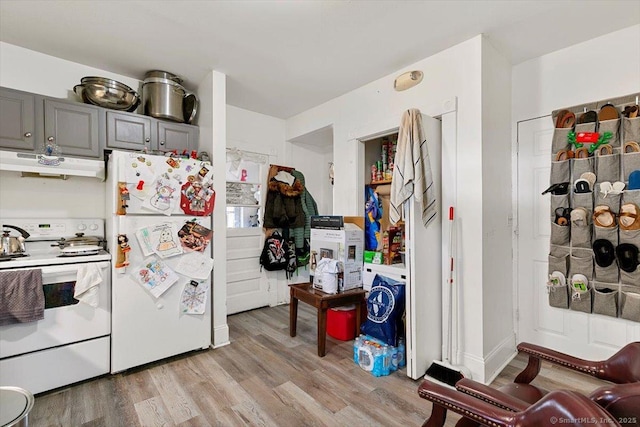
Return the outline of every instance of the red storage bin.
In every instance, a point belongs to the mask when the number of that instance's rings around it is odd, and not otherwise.
[[[356,333],[355,329],[356,325],[356,310],[354,305],[349,307],[334,308],[327,310],[327,326],[326,330],[327,334],[334,338],[345,341],[352,340],[355,338]]]

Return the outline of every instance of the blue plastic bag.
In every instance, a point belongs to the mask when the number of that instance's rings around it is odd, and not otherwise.
[[[381,245],[381,233],[380,220],[382,217],[382,204],[374,190],[370,187],[366,185],[365,190],[365,250],[376,251]]]
[[[403,335],[402,331],[397,330],[398,321],[401,317],[404,311],[405,305],[405,283],[377,274],[373,281],[369,296],[367,300],[367,319],[361,327],[361,332],[371,336],[380,340],[391,346],[396,346],[398,337]]]

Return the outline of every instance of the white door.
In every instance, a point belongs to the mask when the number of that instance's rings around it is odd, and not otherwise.
[[[408,203],[410,209],[405,209],[409,243],[410,285],[406,291],[406,317],[411,326],[406,330],[407,375],[415,380],[424,375],[427,369],[434,360],[439,360],[441,355],[442,283],[441,232],[443,208],[434,220],[425,228],[422,221],[422,205],[415,203],[413,196]],[[436,199],[441,204],[441,164],[442,142],[440,121],[429,116],[422,115],[423,131],[427,141]]]
[[[518,341],[538,344],[579,357],[591,359],[600,359],[608,357],[628,342],[640,339],[640,324],[620,319],[550,307],[546,291],[550,234],[550,195],[540,195],[549,185],[549,179],[553,125],[550,116],[518,122],[517,199],[518,231],[516,264],[518,321]]]
[[[230,148],[227,152],[227,168],[226,172],[227,186],[226,214],[227,218],[227,314],[232,314],[270,305],[270,296],[275,298],[276,288],[270,292],[266,271],[261,271],[259,260],[265,238],[262,226],[262,208],[266,195],[265,186],[268,156],[260,153],[252,153]]]
[[[259,261],[265,238],[261,227],[251,228],[228,228],[227,233],[227,311],[228,315],[269,305],[269,286],[265,273],[261,271]]]

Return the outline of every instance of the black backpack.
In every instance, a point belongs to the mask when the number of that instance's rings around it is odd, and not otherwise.
[[[260,258],[260,263],[263,268],[269,271],[285,270],[289,263],[289,259],[288,246],[281,234],[276,229],[270,237],[266,238]]]

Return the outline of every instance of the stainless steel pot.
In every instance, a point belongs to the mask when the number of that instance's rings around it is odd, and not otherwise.
[[[139,94],[128,86],[124,84],[114,80],[102,77],[89,76],[81,79],[81,84],[74,86],[74,92],[82,97],[84,102],[90,104],[112,109],[126,111],[135,111],[140,102]]]
[[[67,239],[63,238],[59,239],[56,244],[50,246],[57,246],[65,252],[84,251],[96,251],[103,248],[105,240],[96,236],[85,236],[84,233],[76,233],[75,237]]]
[[[30,412],[34,405],[35,400],[33,394],[26,390],[18,387],[2,386],[0,389],[0,408],[2,408],[2,412],[0,419],[2,426],[11,427],[27,427],[29,423],[28,417]]]
[[[143,101],[144,114],[152,117],[184,123],[192,123],[195,118],[197,113],[198,101],[197,96],[193,93],[189,92],[181,85],[182,79],[176,75],[164,71],[154,70],[146,73],[143,83]]]
[[[16,237],[10,235],[10,230],[3,230],[2,236],[0,240],[0,255],[4,256],[11,255],[20,254],[25,252],[25,248],[24,241],[31,235],[21,228],[14,226],[5,224],[3,227],[13,229],[19,232],[22,236]]]

